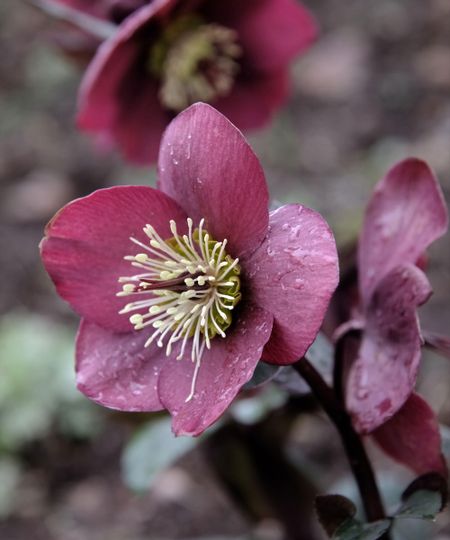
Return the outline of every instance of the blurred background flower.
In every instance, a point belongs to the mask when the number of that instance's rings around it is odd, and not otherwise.
[[[211,103],[241,129],[257,128],[265,125],[285,101],[289,93],[289,65],[296,56],[310,45],[316,34],[315,23],[307,11],[295,0],[252,0],[243,4],[237,0],[221,3],[205,0],[186,3],[173,0],[154,0],[137,10],[124,20],[113,34],[99,49],[84,76],[79,95],[77,123],[80,128],[97,134],[102,144],[119,147],[126,158],[139,163],[147,163],[156,161],[161,133],[173,116],[194,102],[201,101]]]

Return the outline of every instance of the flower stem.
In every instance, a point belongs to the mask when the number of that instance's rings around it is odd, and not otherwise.
[[[339,433],[351,467],[357,483],[367,518],[369,522],[380,520],[386,518],[385,512],[372,467],[360,437],[353,428],[349,415],[336,397],[334,392],[326,383],[310,362],[306,358],[302,359],[292,366],[303,378],[307,382],[316,398],[320,403],[326,413],[335,426]],[[389,540],[389,536],[386,532],[382,540]]]

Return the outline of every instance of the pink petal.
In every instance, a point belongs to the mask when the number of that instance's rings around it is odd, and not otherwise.
[[[41,244],[42,257],[45,266],[56,286],[58,293],[82,316],[108,329],[119,331],[129,331],[131,326],[126,315],[118,315],[119,310],[129,301],[126,297],[115,297],[116,293],[121,289],[117,278],[136,274],[139,270],[131,266],[130,262],[122,260],[124,256],[137,254],[143,250],[128,239],[132,236],[148,245],[148,239],[141,229],[148,223],[152,224],[164,239],[172,236],[169,226],[170,218],[180,223],[180,230],[186,226],[186,216],[176,203],[163,193],[150,187],[128,186],[120,186],[96,191],[92,195],[73,201],[60,210],[47,226],[46,235]]]
[[[129,79],[126,89],[128,96],[123,95],[118,112],[117,120],[114,127],[114,132],[117,143],[123,154],[128,160],[141,165],[156,162],[162,135],[169,120],[168,116],[161,106],[157,98],[158,90],[156,83],[149,78],[138,77],[133,85]]]
[[[160,106],[157,93],[157,84],[146,72],[142,60],[142,49],[147,43],[140,34],[146,26],[169,11],[175,0],[154,0],[151,4],[139,9],[122,23],[114,36],[102,44],[86,72],[79,91],[77,124],[81,129],[94,132],[114,139],[127,158],[138,163],[149,163],[156,160],[160,138],[168,119],[166,112]]]
[[[395,267],[407,263],[415,263],[431,243],[446,232],[448,224],[447,210],[440,187],[433,173],[425,162],[414,158],[410,158],[399,163],[390,170],[387,175],[377,186],[366,211],[364,226],[359,245],[359,257],[360,289],[363,300],[367,303],[378,282]]]
[[[286,68],[266,74],[261,73],[238,78],[232,91],[229,95],[214,102],[214,106],[233,123],[243,130],[260,128],[269,122],[274,114],[285,102],[290,92],[289,74]]]
[[[418,394],[412,394],[402,408],[389,420],[373,432],[375,440],[387,454],[395,460],[407,466],[418,474],[424,474],[430,472],[437,472],[446,477],[448,473],[446,464],[441,451],[441,441],[437,419],[433,411],[427,403]]]
[[[119,31],[113,37],[106,41],[99,47],[95,56],[86,71],[79,90],[77,124],[81,129],[90,130],[109,130],[113,129],[117,116],[120,103],[119,89],[130,72],[133,72],[133,67],[139,52],[139,45],[132,41],[118,41]]]
[[[190,393],[194,367],[189,358],[180,360],[170,359],[164,366],[160,374],[158,386],[160,399],[164,406],[169,410],[173,417],[172,429],[176,435],[199,435],[222,415],[241,388],[251,377],[260,358],[263,347],[270,335],[272,324],[272,315],[259,308],[247,305],[239,315],[232,330],[228,332],[225,338],[217,336],[211,344],[211,349],[204,353],[198,375],[195,394],[192,400],[186,403],[186,399]]]
[[[256,248],[265,236],[268,224],[268,192],[263,172],[258,160],[240,132],[224,116],[208,105],[199,103],[188,108],[174,119],[165,132],[161,146],[159,158],[159,181],[161,189],[180,203],[188,215],[197,223],[201,218],[205,218],[207,231],[217,240],[228,239],[228,252],[235,256]]]
[[[155,346],[148,348],[143,347],[149,334],[143,331],[134,331],[126,333],[115,333],[83,320],[80,325],[76,347],[76,358],[77,386],[80,391],[92,400],[106,407],[127,411],[155,411],[163,409],[157,393],[157,378],[162,367],[167,360],[163,350]]]
[[[338,260],[333,235],[323,218],[313,210],[294,204],[290,204],[270,213],[269,235],[255,253],[247,260],[241,261],[249,283],[253,301],[274,315],[274,327],[270,340],[264,349],[263,360],[279,364],[289,364],[301,358],[315,338],[323,320],[330,298],[338,283]]]
[[[396,268],[379,283],[368,306],[366,326],[358,357],[350,368],[346,391],[347,408],[352,416],[355,427],[359,432],[369,433],[392,417],[404,404],[414,388],[420,359],[421,347],[421,338],[416,309],[428,299],[431,293],[431,289],[425,274],[414,265],[404,265]]]
[[[225,2],[212,2],[207,12],[210,17],[217,20],[221,24],[234,28],[239,36],[239,40],[244,52],[244,61],[252,70],[267,71],[276,70],[284,67],[302,51],[308,47],[316,37],[317,31],[315,21],[305,7],[295,0],[263,0],[242,2],[242,0],[229,0]]]

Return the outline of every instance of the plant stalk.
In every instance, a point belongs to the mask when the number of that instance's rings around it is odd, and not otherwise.
[[[326,383],[314,367],[305,357],[292,366],[307,383],[315,396],[339,433],[351,468],[357,483],[367,518],[369,522],[385,519],[386,517],[383,504],[372,467],[360,437],[353,428],[350,417],[341,403],[336,397],[334,392]],[[385,533],[381,540],[390,540],[389,534]]]

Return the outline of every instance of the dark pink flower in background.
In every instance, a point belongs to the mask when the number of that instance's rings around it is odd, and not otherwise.
[[[211,0],[153,0],[134,12],[121,23],[113,36],[102,44],[84,76],[79,95],[77,124],[81,129],[94,133],[102,143],[118,147],[126,158],[137,163],[150,163],[156,160],[160,139],[165,127],[176,114],[194,102],[201,101],[211,103],[241,129],[258,128],[267,123],[273,114],[285,101],[289,92],[288,68],[292,60],[310,45],[316,35],[316,26],[311,16],[297,0],[230,0],[226,2]],[[107,3],[102,1],[101,10],[105,10]],[[80,0],[75,3],[81,7]]]
[[[358,261],[360,305],[358,313],[350,324],[363,329],[362,339],[357,356],[350,367],[346,379],[346,406],[358,431],[373,434],[384,449],[392,456],[419,472],[427,472],[433,469],[441,471],[445,469],[441,456],[438,426],[433,412],[425,401],[413,392],[416,382],[421,354],[422,339],[416,309],[426,301],[433,291],[422,269],[424,253],[431,243],[447,231],[448,221],[446,205],[438,182],[426,163],[418,159],[408,159],[397,164],[377,186],[367,208],[359,244]]]
[[[50,222],[41,245],[43,261],[61,296],[82,316],[77,342],[77,379],[79,389],[93,400],[110,408],[132,411],[152,411],[167,409],[172,415],[174,433],[198,435],[224,412],[261,360],[287,365],[301,358],[315,338],[338,280],[337,257],[332,233],[320,214],[294,203],[268,214],[268,190],[260,164],[240,132],[222,115],[206,104],[197,104],[180,114],[165,131],[159,155],[159,188],[131,186],[105,189],[66,205]]]

